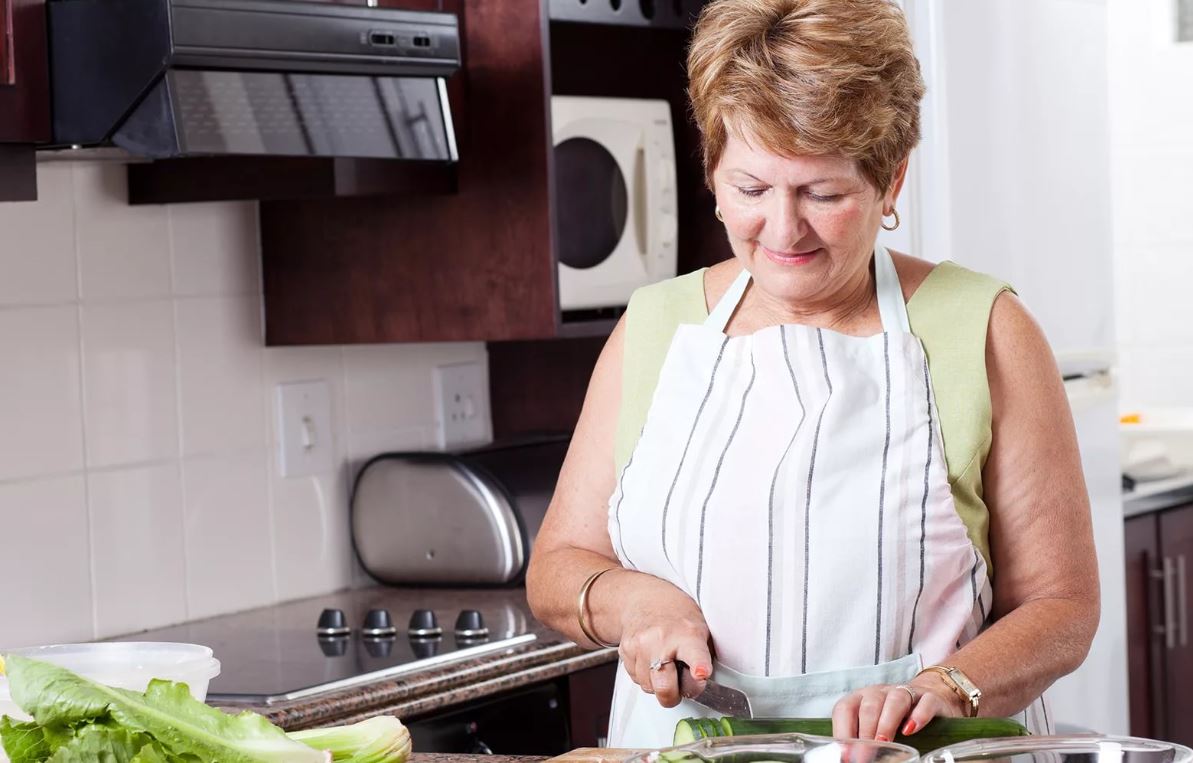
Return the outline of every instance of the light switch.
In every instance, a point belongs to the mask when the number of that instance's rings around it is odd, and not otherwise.
[[[483,444],[491,440],[491,426],[489,410],[488,381],[485,367],[478,362],[437,366],[434,371],[435,393],[438,408],[437,425],[440,449],[450,449],[465,445]]]
[[[305,382],[281,384],[277,388],[277,408],[279,439],[279,465],[282,476],[297,477],[331,472],[333,468],[333,438],[329,387],[326,381]]]

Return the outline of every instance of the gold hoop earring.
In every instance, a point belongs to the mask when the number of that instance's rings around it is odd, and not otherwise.
[[[715,207],[714,215],[719,222],[724,222],[723,216],[719,206]]]
[[[893,225],[889,226],[884,222],[881,223],[881,227],[885,230],[890,231],[894,231],[899,227],[900,223],[900,219],[898,213],[896,209],[892,209],[891,214],[894,216],[895,220]]]

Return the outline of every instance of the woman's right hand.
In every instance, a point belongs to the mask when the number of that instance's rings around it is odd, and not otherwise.
[[[628,674],[645,691],[655,695],[661,706],[669,708],[676,706],[681,700],[675,661],[681,661],[687,664],[700,689],[712,673],[712,659],[709,646],[710,634],[706,621],[696,602],[679,588],[663,580],[640,574],[642,581],[634,585],[632,593],[622,610],[619,652]],[[657,662],[663,663],[659,669],[653,671],[650,666]]]

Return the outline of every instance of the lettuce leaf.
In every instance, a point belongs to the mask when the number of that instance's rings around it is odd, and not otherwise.
[[[377,716],[348,726],[332,727],[290,732],[290,737],[313,747],[329,750],[337,763],[401,763],[409,756],[411,749],[411,739],[408,731],[395,716]]]
[[[194,699],[185,684],[152,680],[144,694],[97,684],[53,664],[11,655],[5,664],[13,700],[41,726],[81,728],[88,724],[113,722],[132,734],[149,735],[160,747],[167,760],[187,758],[224,763],[324,763],[332,759],[330,753],[320,751],[292,739],[262,716],[247,711],[231,716]],[[26,744],[19,739],[28,732],[22,724],[14,744]],[[151,751],[143,756],[139,749],[133,752],[144,761],[153,760]],[[131,763],[131,759],[111,758],[116,763]],[[46,759],[26,756],[24,760],[41,761]],[[75,733],[80,740],[84,733],[80,730]],[[7,750],[9,733],[4,733]],[[97,737],[91,744],[101,744]]]
[[[104,725],[89,725],[83,727],[65,744],[59,747],[48,759],[48,763],[130,763],[145,747],[158,747],[148,735],[131,732],[123,728]]]

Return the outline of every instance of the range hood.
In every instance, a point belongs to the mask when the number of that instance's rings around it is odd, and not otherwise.
[[[444,80],[460,67],[458,18],[450,13],[417,12],[292,0],[51,0],[48,4],[54,142],[45,148],[118,147],[134,156],[154,159],[201,156],[354,157],[450,163],[458,159]]]

